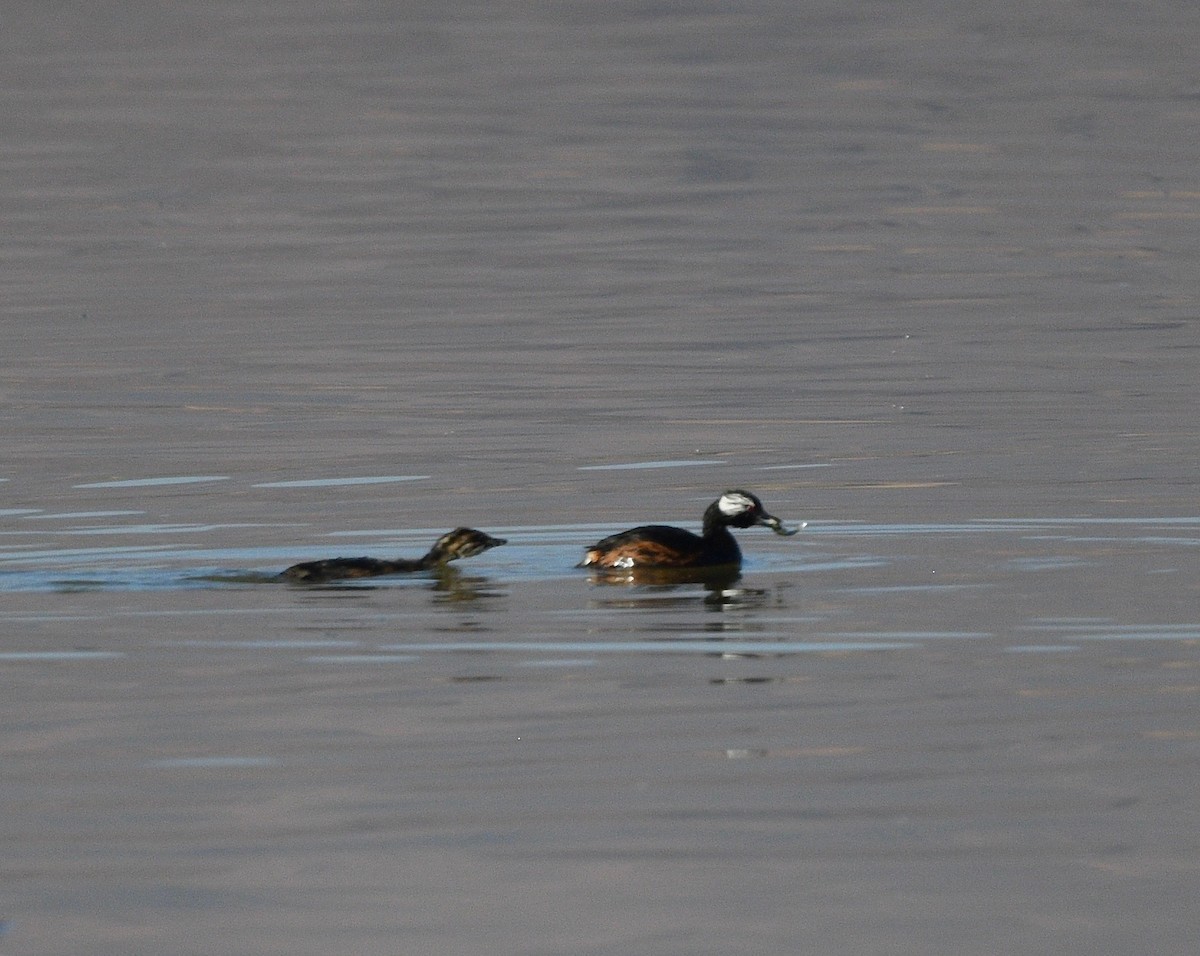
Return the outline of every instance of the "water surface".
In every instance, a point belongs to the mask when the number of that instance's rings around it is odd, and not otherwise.
[[[1122,5],[625,2],[610,4],[199,1],[187,4],[13,4],[0,33],[5,341],[0,354],[0,715],[3,788],[0,930],[5,954],[644,954],[1181,954],[1195,951],[1200,540],[1196,475],[1197,217],[1195,54],[1200,8],[1161,3]],[[749,530],[740,580],[655,586],[594,580],[573,567],[586,545],[619,528],[658,520],[694,527],[716,494],[744,486],[802,534],[788,540]],[[477,526],[511,541],[447,572],[305,589],[274,579],[291,562],[340,555],[415,556],[455,525]]]

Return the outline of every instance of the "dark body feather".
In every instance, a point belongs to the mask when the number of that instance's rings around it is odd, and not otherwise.
[[[583,562],[585,566],[622,567],[668,567],[691,568],[741,564],[741,552],[733,536],[723,527],[705,538],[681,528],[664,525],[645,525],[609,536],[589,548]]]
[[[281,575],[289,580],[299,582],[318,582],[331,580],[370,577],[427,570],[434,566],[421,559],[405,559],[387,560],[365,557],[343,558],[342,557],[305,562],[289,567]]]

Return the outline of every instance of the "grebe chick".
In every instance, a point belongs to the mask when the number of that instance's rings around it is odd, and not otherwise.
[[[643,568],[647,569],[741,567],[741,552],[729,529],[763,525],[784,536],[794,535],[800,528],[787,530],[779,519],[769,514],[755,495],[743,490],[729,490],[709,506],[704,513],[702,534],[698,535],[680,528],[662,525],[639,526],[603,539],[588,549],[580,567],[603,569]]]
[[[283,571],[279,577],[298,583],[320,583],[333,580],[371,577],[429,570],[441,567],[454,560],[473,556],[506,543],[506,539],[498,538],[471,528],[459,527],[439,538],[428,552],[422,558],[385,560],[364,557],[324,559],[296,564]]]

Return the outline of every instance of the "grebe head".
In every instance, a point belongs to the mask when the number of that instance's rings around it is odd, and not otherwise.
[[[757,525],[768,527],[777,534],[784,536],[795,535],[801,528],[786,529],[780,519],[768,513],[761,502],[755,495],[743,490],[731,490],[724,493],[715,504],[725,524],[738,528],[747,528]]]
[[[494,537],[475,529],[460,527],[440,537],[431,550],[438,561],[449,561],[473,556],[494,547],[507,543],[505,539]]]

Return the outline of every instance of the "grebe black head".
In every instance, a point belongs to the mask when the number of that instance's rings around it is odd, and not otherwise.
[[[741,562],[740,550],[729,529],[763,525],[784,536],[794,535],[799,529],[786,529],[778,518],[769,514],[756,496],[744,490],[731,490],[709,505],[704,514],[702,534],[698,536],[683,529],[662,525],[640,526],[606,538],[589,548],[580,566],[601,569],[624,569],[637,568],[658,569],[677,568],[681,569],[725,566],[738,567]]]
[[[760,499],[751,493],[743,490],[732,490],[724,493],[709,509],[716,508],[729,527],[747,528],[757,525],[762,525],[770,528],[777,534],[784,536],[796,535],[800,528],[788,530],[783,525],[780,519],[767,513]]]
[[[505,539],[494,537],[475,529],[459,527],[439,538],[422,558],[385,560],[366,557],[328,559],[301,563],[288,568],[280,574],[282,578],[299,583],[320,583],[337,580],[380,576],[436,569],[456,559],[470,557],[506,543]]]

